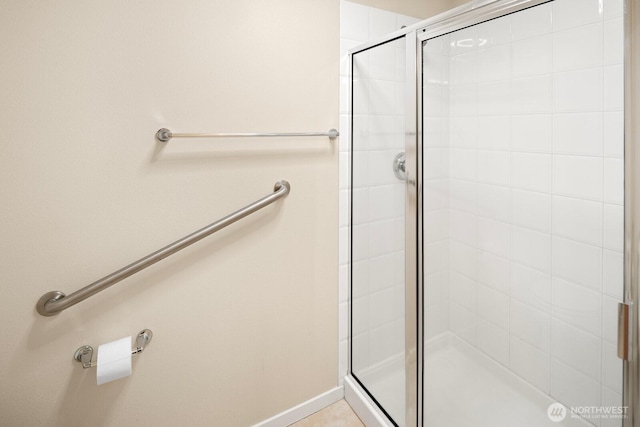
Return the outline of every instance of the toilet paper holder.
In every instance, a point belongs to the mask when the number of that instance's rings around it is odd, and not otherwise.
[[[74,359],[82,364],[83,368],[85,369],[97,366],[97,360],[92,360],[94,350],[92,346],[86,345],[77,349],[74,355]],[[131,354],[134,355],[143,352],[146,346],[151,340],[153,336],[152,330],[145,329],[137,334],[135,347],[131,349]]]

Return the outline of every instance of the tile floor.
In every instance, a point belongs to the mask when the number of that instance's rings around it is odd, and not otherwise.
[[[364,427],[364,425],[350,407],[345,400],[341,400],[324,409],[291,425],[290,427]]]

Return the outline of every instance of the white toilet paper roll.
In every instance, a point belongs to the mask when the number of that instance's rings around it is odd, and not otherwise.
[[[97,384],[99,385],[129,376],[130,376],[132,371],[131,366],[131,338],[130,336],[109,343],[103,344],[98,347],[97,362]]]

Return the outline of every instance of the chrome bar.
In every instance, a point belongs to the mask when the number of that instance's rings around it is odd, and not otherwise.
[[[307,132],[285,133],[174,133],[165,128],[161,128],[156,133],[156,139],[161,142],[167,142],[173,138],[220,138],[251,137],[296,137],[319,136],[326,136],[332,139],[339,137],[339,131],[335,129],[331,129],[327,132]]]
[[[43,316],[52,316],[80,302],[142,270],[223,228],[269,205],[282,197],[286,196],[290,191],[290,184],[284,180],[276,182],[273,193],[179,240],[109,275],[102,278],[67,296],[61,291],[52,291],[45,294],[38,300],[36,307],[37,312]]]

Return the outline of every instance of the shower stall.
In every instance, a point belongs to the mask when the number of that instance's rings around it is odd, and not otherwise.
[[[629,45],[638,2],[618,0],[487,0],[474,2],[350,50],[351,77],[350,296],[349,374],[345,380],[347,399],[368,425],[423,426],[525,426],[562,425],[631,426],[640,424],[633,401],[637,400],[637,344],[635,322],[637,239],[635,235],[633,122],[629,105],[634,56]]]

